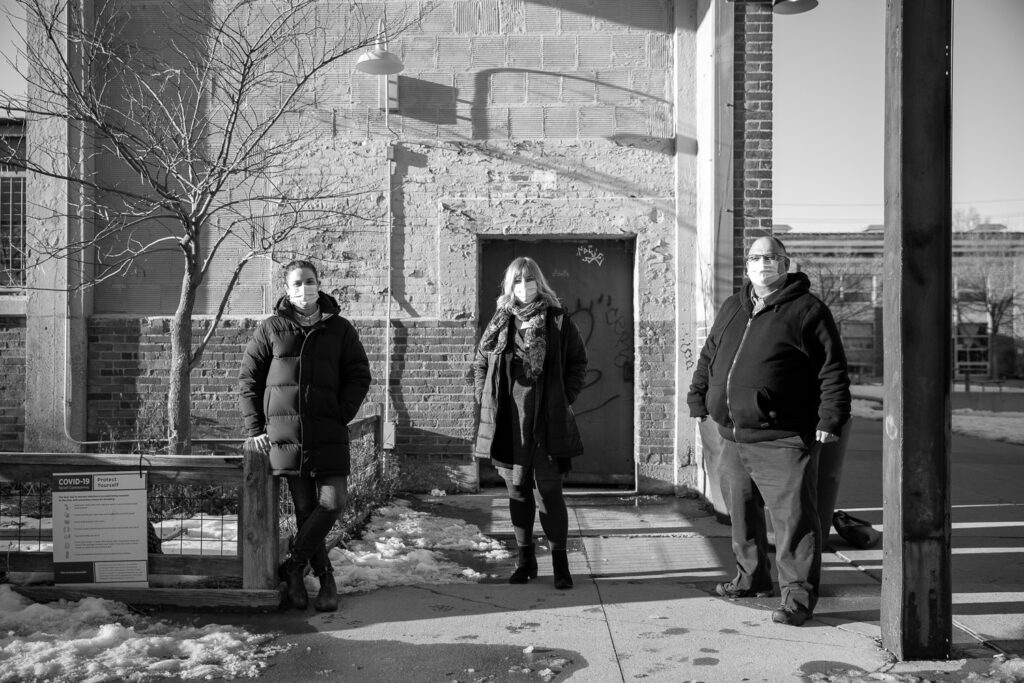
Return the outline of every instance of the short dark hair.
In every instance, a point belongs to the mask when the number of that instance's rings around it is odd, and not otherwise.
[[[284,266],[283,271],[284,277],[287,279],[288,274],[294,270],[299,269],[306,268],[310,269],[314,273],[314,277],[319,281],[319,277],[317,269],[315,265],[309,261],[305,260],[293,260]]]

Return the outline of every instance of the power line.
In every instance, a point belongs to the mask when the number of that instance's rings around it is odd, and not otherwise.
[[[805,203],[785,202],[773,202],[773,206],[801,207],[883,207],[884,203],[832,203],[828,202],[822,203],[809,202]],[[1024,197],[1015,197],[1017,198],[954,201],[952,204],[960,206],[970,206],[978,204],[1017,203],[1024,203]]]

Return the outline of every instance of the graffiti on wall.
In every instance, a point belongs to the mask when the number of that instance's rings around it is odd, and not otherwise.
[[[599,267],[603,265],[605,258],[604,254],[596,249],[593,245],[582,245],[577,248],[576,254],[584,263],[591,264],[596,263]]]
[[[628,313],[624,313],[614,302],[611,295],[601,293],[596,298],[585,301],[578,297],[574,306],[568,313],[578,328],[591,356],[600,355],[612,358],[611,366],[621,375],[616,381],[606,378],[603,369],[589,367],[579,406],[573,408],[578,416],[595,412],[612,402],[622,398],[623,384],[631,384],[633,380],[632,335]],[[602,328],[598,334],[598,326]]]

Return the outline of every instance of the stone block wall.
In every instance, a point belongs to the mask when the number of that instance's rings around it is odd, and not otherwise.
[[[25,394],[25,318],[20,317],[0,317],[0,396],[0,451],[8,451],[21,452],[24,444],[25,416],[24,406]]]

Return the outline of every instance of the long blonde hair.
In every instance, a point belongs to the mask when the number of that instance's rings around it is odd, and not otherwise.
[[[516,257],[506,269],[502,281],[502,293],[497,299],[497,309],[510,312],[515,300],[513,292],[514,281],[518,275],[524,279],[532,275],[538,287],[538,296],[552,307],[560,307],[560,302],[537,263],[529,257]]]

